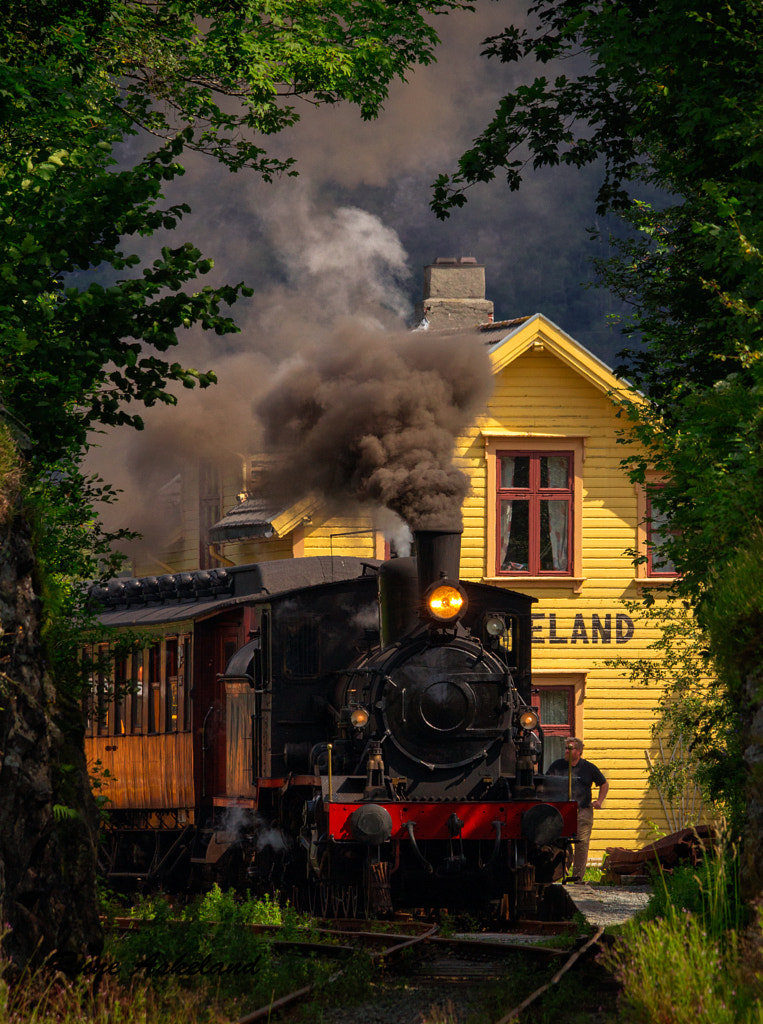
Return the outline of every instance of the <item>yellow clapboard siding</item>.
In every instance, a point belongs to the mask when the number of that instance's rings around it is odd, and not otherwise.
[[[305,531],[303,551],[304,556],[315,555],[327,555],[332,554],[337,556],[371,558],[376,557],[377,540],[375,528],[370,514],[355,516],[335,516],[322,520],[314,521]]]

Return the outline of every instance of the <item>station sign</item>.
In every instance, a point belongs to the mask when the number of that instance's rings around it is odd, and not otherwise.
[[[628,643],[634,636],[635,628],[633,620],[626,613],[577,613],[572,624],[566,615],[563,622],[558,621],[557,612],[532,613],[532,644],[569,645],[585,644],[620,645]]]

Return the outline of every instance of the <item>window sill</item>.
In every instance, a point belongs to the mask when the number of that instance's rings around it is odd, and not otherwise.
[[[668,587],[680,578],[680,573],[672,576],[635,577],[633,581],[637,586]]]
[[[540,587],[547,588],[553,587],[573,590],[576,593],[580,593],[588,577],[552,576],[537,576],[519,575],[513,576],[502,575],[498,576],[483,576],[483,582],[493,585],[500,583],[505,583],[513,587],[529,585],[534,588]]]

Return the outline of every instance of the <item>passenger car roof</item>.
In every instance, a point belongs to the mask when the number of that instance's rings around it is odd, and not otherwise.
[[[227,568],[138,578],[118,578],[103,586],[91,587],[90,599],[98,620],[104,626],[137,627],[198,619],[255,599],[262,599],[306,587],[356,578],[375,571],[379,564],[378,560],[336,556],[315,556],[271,561]]]

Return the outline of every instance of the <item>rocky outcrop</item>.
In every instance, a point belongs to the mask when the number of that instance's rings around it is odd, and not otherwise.
[[[0,923],[4,930],[1,949],[12,971],[55,951],[78,955],[98,952],[103,940],[96,909],[95,866],[96,809],[89,786],[78,709],[58,699],[48,676],[40,633],[40,602],[35,585],[35,564],[29,527],[17,502],[10,503],[0,525]]]

